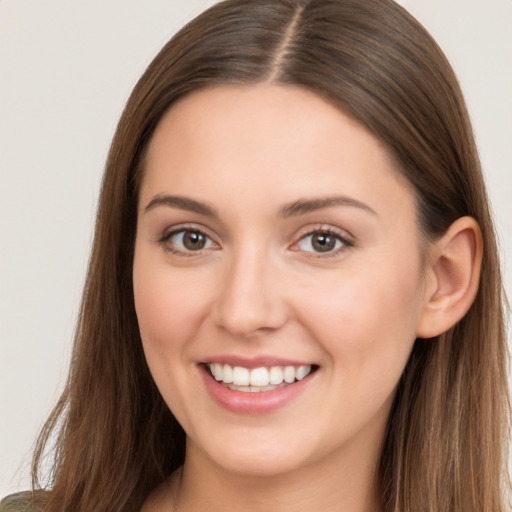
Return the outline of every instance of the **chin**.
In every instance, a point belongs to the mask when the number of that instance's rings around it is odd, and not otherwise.
[[[304,447],[304,443],[287,443],[281,439],[270,442],[266,439],[262,440],[255,439],[251,443],[246,439],[241,443],[232,438],[228,446],[216,444],[214,448],[210,446],[206,453],[207,457],[217,466],[228,472],[242,476],[259,477],[267,477],[288,474],[306,465],[311,461],[312,455],[305,453],[299,448]]]
[[[236,455],[226,458],[219,464],[225,471],[236,474],[241,476],[265,478],[288,474],[298,469],[302,466],[301,461],[295,459],[284,457],[280,454],[271,453],[265,454],[259,453],[257,457],[243,457]]]

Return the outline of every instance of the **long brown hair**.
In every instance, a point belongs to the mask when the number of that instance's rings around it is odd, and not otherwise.
[[[35,487],[47,445],[55,443],[45,511],[138,511],[150,492],[184,461],[185,434],[155,388],[144,358],[133,301],[132,272],[138,191],[148,141],[163,114],[182,96],[212,84],[255,84],[263,81],[300,86],[321,95],[363,124],[388,147],[398,170],[412,185],[417,196],[419,221],[424,235],[432,240],[441,235],[455,219],[469,214],[479,222],[485,244],[479,292],[469,312],[454,328],[433,340],[417,340],[397,391],[378,468],[379,489],[383,511],[496,512],[505,511],[504,485],[509,413],[506,371],[507,352],[503,312],[504,299],[493,225],[471,126],[458,83],[448,62],[431,37],[407,12],[390,0],[228,0],[214,6],[187,25],[161,50],[135,87],[119,123],[108,158],[99,205],[94,243],[83,297],[69,377],[64,392],[44,428],[35,453],[33,471]]]

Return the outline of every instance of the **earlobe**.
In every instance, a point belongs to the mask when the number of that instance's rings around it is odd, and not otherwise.
[[[422,312],[417,327],[417,337],[424,338],[432,338],[450,329],[466,314],[474,300],[478,289],[483,248],[482,235],[478,224],[474,218],[466,216],[455,221],[441,238],[432,244],[429,262],[427,264],[428,283],[425,289],[426,293]]]

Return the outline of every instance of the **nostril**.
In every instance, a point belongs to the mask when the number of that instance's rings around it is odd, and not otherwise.
[[[244,297],[240,296],[238,301],[235,296],[234,301],[226,302],[220,301],[213,312],[215,322],[219,327],[237,337],[244,338],[250,338],[255,336],[268,335],[285,325],[289,316],[283,303],[279,303],[279,299],[271,301],[262,297],[257,299]]]

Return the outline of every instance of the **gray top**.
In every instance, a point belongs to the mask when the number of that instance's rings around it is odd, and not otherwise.
[[[41,509],[30,504],[32,496],[32,492],[28,491],[29,492],[22,492],[10,495],[4,498],[0,503],[0,512],[36,512]]]

